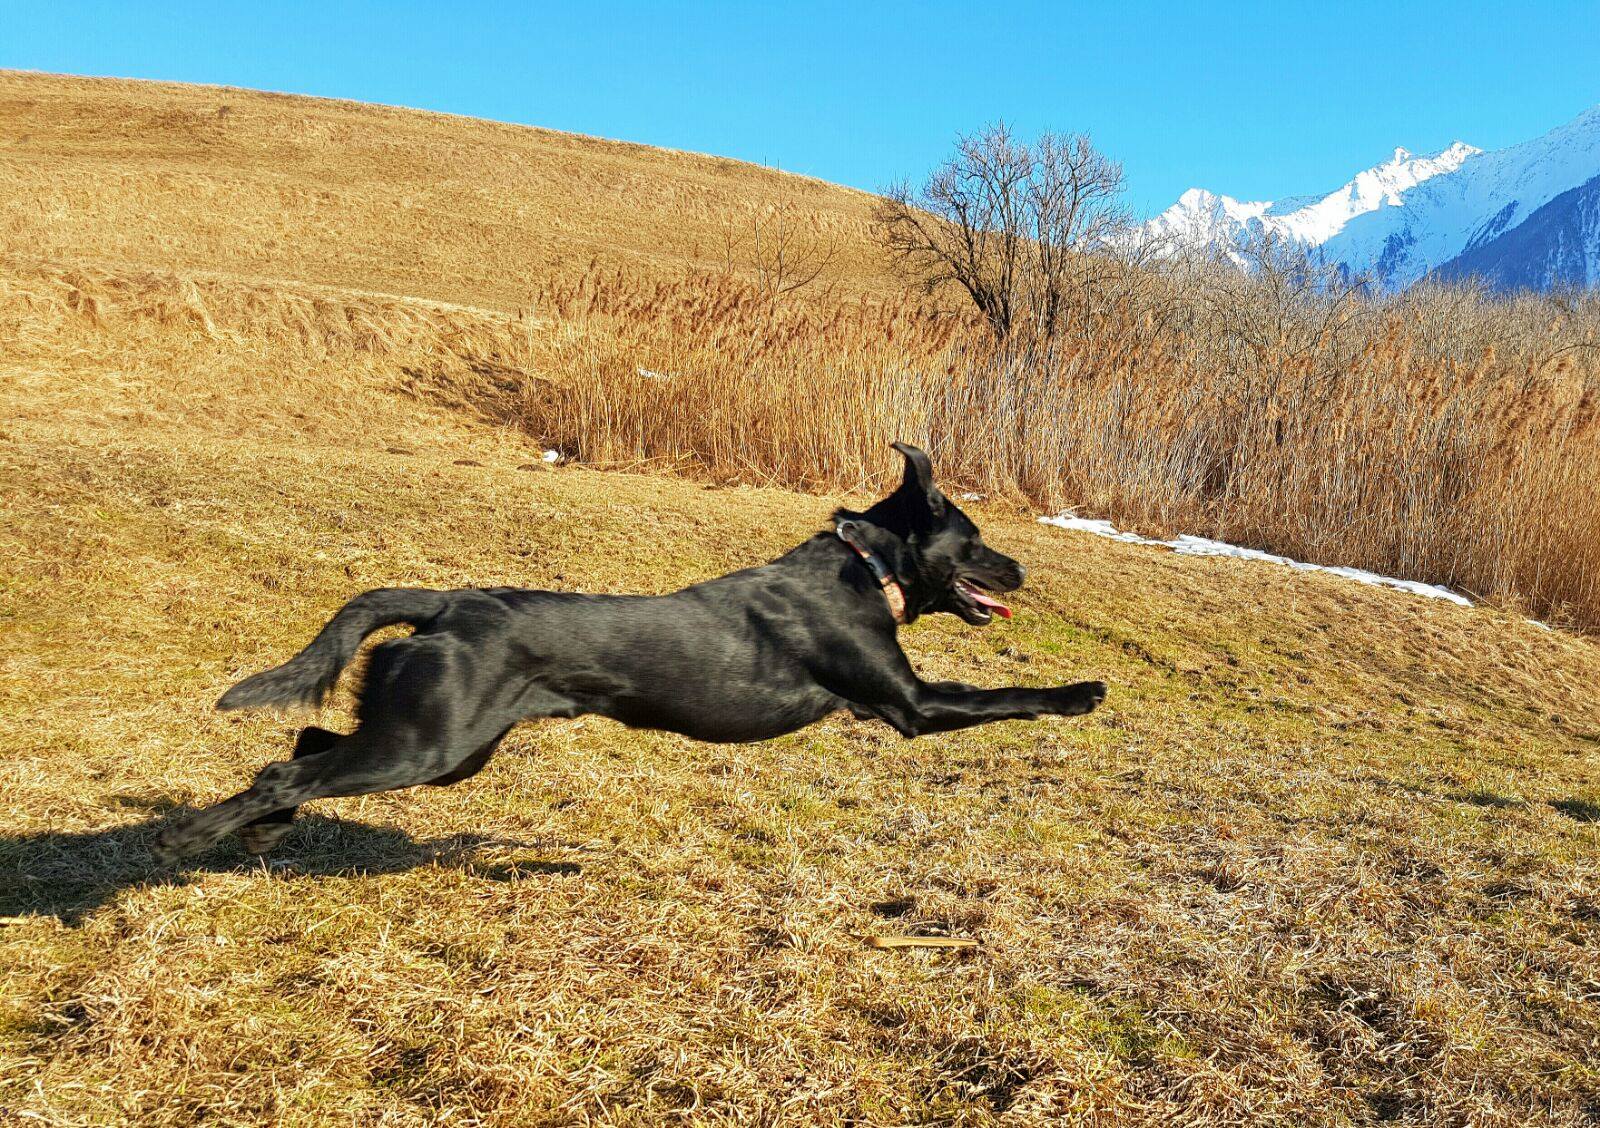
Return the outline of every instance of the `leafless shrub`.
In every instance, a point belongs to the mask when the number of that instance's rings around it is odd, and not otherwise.
[[[763,299],[771,304],[820,284],[840,256],[840,245],[837,235],[818,229],[816,216],[796,207],[791,201],[782,200],[753,209],[744,222],[731,225],[724,237],[724,269],[727,275],[749,279]]]

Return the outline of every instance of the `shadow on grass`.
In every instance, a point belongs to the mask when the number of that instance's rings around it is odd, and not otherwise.
[[[1524,806],[1523,800],[1481,789],[1469,792],[1457,793],[1448,796],[1456,801],[1475,806],[1496,809],[1506,809]]]
[[[1600,823],[1600,803],[1578,798],[1552,800],[1550,806],[1573,820],[1584,823]]]
[[[245,853],[232,837],[205,852],[171,867],[161,867],[150,856],[150,847],[171,805],[162,803],[163,813],[144,822],[102,830],[73,833],[49,832],[0,836],[0,916],[49,915],[74,926],[125,888],[140,885],[184,885],[194,873],[259,870],[265,862]],[[550,844],[464,834],[419,841],[401,830],[309,814],[297,820],[289,838],[266,860],[275,872],[293,875],[344,876],[396,873],[434,864],[457,867],[493,880],[516,880],[525,876],[574,874],[581,871],[576,863],[521,860],[507,866],[487,867],[473,861],[472,852],[483,847],[536,848]]]

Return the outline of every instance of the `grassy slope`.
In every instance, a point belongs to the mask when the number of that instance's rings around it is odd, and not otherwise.
[[[721,267],[729,235],[745,234],[751,214],[773,205],[792,207],[840,251],[830,277],[847,291],[877,293],[891,289],[891,279],[866,236],[871,197],[849,189],[727,160],[447,115],[223,88],[71,78],[0,71],[0,247],[49,259],[189,270],[389,292],[512,310],[528,303],[527,278],[580,275],[592,262],[639,277],[680,277],[686,267]]]
[[[1599,646],[1501,616],[1248,563],[1184,558],[1045,529],[1014,513],[978,511],[991,540],[1031,566],[1017,620],[981,632],[933,621],[906,632],[923,672],[988,684],[1107,677],[1113,697],[1088,721],[1006,725],[912,742],[843,718],[762,746],[714,747],[588,720],[519,729],[486,773],[461,787],[318,804],[270,871],[223,846],[195,871],[161,877],[142,858],[150,821],[175,804],[220,799],[287,746],[292,718],[213,715],[208,704],[233,678],[285,657],[351,592],[377,584],[523,583],[595,590],[661,590],[772,556],[816,528],[834,500],[534,465],[524,439],[442,405],[385,358],[294,364],[274,346],[180,322],[95,333],[25,294],[0,305],[0,713],[0,912],[16,919],[0,927],[0,1109],[61,1122],[329,1122],[663,1120],[1059,1122],[1063,1118],[1239,1123],[1410,1120],[1580,1124],[1600,1107],[1600,862]],[[871,951],[858,934],[932,929],[982,938],[970,957]],[[385,290],[397,280],[323,275],[313,280]],[[494,304],[494,296],[440,288],[427,296]]]

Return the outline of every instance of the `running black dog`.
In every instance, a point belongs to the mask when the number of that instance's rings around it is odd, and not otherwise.
[[[839,709],[886,722],[907,738],[1000,720],[1089,713],[1105,698],[1105,684],[1086,681],[1062,687],[985,689],[919,680],[898,643],[896,627],[926,613],[949,612],[978,627],[1011,611],[985,592],[1013,591],[1023,584],[1023,566],[983,544],[976,525],[934,486],[929,458],[913,446],[894,444],[905,460],[904,482],[863,514],[840,509],[834,525],[777,560],[662,596],[594,596],[508,588],[455,590],[376,589],[357,596],[341,609],[305,650],[283,665],[244,680],[219,699],[218,709],[315,705],[325,697],[366,636],[385,625],[411,623],[414,635],[380,644],[372,653],[353,733],[342,736],[314,726],[301,731],[292,760],[267,765],[245,792],[164,828],[155,849],[162,861],[191,855],[236,830],[248,850],[264,853],[287,833],[297,805],[313,799],[457,782],[480,771],[509,729],[522,720],[597,714],[633,727],[668,730],[713,743],[757,741],[795,731]]]

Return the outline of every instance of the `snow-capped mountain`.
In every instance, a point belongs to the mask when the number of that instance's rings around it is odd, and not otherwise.
[[[1401,288],[1432,272],[1445,277],[1480,276],[1501,289],[1545,289],[1558,285],[1600,286],[1600,109],[1600,105],[1538,139],[1487,153],[1459,141],[1436,155],[1418,157],[1398,148],[1390,159],[1362,172],[1333,193],[1251,203],[1193,188],[1146,226],[1147,234],[1174,245],[1219,247],[1242,262],[1235,249],[1267,232],[1316,250],[1319,256],[1354,273],[1374,276],[1388,288]]]
[[[1197,188],[1185,192],[1177,203],[1150,222],[1147,228],[1152,235],[1190,245],[1223,245],[1241,242],[1261,230],[1311,246],[1321,246],[1342,232],[1353,219],[1385,207],[1398,207],[1407,191],[1442,173],[1453,172],[1480,149],[1458,142],[1434,156],[1417,157],[1398,147],[1389,160],[1364,171],[1337,190],[1324,196],[1297,196],[1278,201],[1245,202]]]

